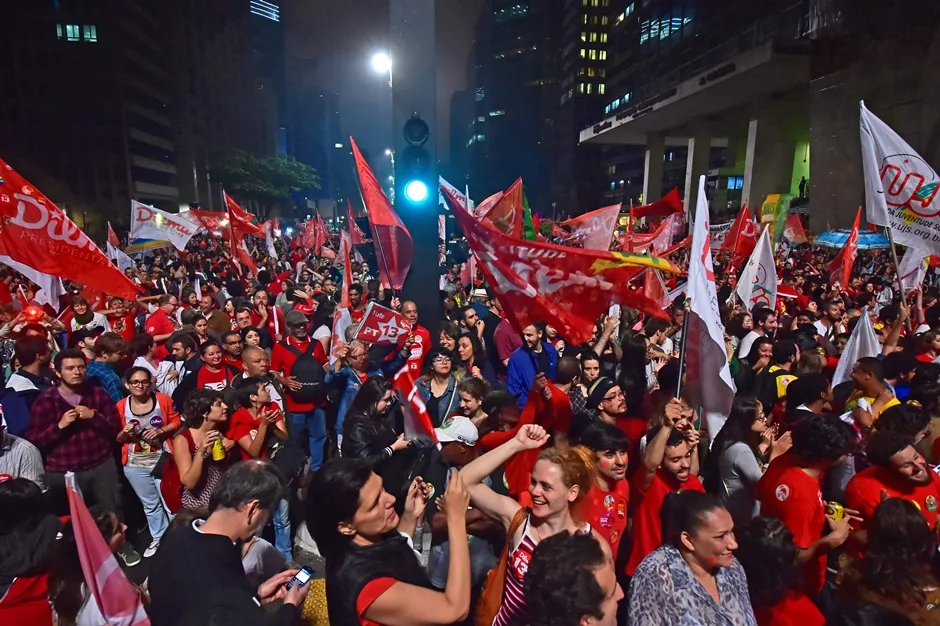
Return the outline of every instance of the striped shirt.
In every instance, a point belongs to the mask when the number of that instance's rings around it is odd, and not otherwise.
[[[13,478],[25,478],[37,484],[41,489],[45,490],[43,477],[44,469],[42,458],[38,449],[32,444],[26,440],[7,433],[0,432],[0,476],[9,476]]]

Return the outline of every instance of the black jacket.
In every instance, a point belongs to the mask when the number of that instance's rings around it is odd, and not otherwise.
[[[342,456],[350,458],[357,458],[366,460],[377,472],[388,462],[392,455],[390,447],[396,440],[398,436],[386,420],[375,421],[365,414],[346,415],[343,426]]]
[[[172,395],[173,402],[179,411],[181,412],[190,393],[197,389],[198,374],[202,366],[201,363],[199,367],[184,376],[175,390]],[[222,368],[228,373],[227,378],[230,383],[240,372],[233,366],[223,363]]]

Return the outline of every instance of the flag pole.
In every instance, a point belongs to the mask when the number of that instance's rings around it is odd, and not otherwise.
[[[688,326],[690,309],[688,296],[686,297],[685,306],[685,313],[683,318],[682,337],[680,348],[679,363],[679,372],[676,391],[676,398],[681,398],[682,383],[682,379],[685,367],[686,348],[689,328]]]
[[[896,249],[890,225],[885,227],[888,236],[892,261],[895,267],[895,272],[897,284],[902,301],[906,304],[907,296],[904,290],[899,264],[896,252]],[[905,321],[906,330],[910,333],[912,331],[912,327],[910,319],[910,315]]]

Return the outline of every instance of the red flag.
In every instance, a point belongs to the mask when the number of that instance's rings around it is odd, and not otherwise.
[[[107,240],[113,247],[118,248],[120,247],[120,241],[118,237],[111,227],[110,222],[107,222]]]
[[[648,233],[635,233],[628,231],[621,240],[621,249],[630,251],[634,253],[643,254],[652,248],[653,254],[660,255],[671,246],[674,238],[679,231],[680,214],[674,213],[661,223],[655,231]]]
[[[394,376],[394,388],[399,393],[400,403],[404,412],[404,429],[406,438],[411,439],[417,436],[428,436],[436,446],[438,442],[434,430],[433,424],[429,416],[425,405],[421,398],[416,385],[416,376],[406,365]]]
[[[661,308],[666,309],[671,303],[668,290],[663,282],[661,275],[654,269],[648,268],[643,271],[643,294],[652,301],[657,303]]]
[[[324,252],[324,245],[328,242],[329,238],[328,231],[322,219],[321,215],[317,213],[316,239],[315,244],[315,254],[319,255]]]
[[[379,274],[383,284],[397,290],[401,289],[412,264],[414,253],[413,238],[392,206],[352,137],[350,137],[363,197],[373,235]]]
[[[68,473],[65,478],[72,526],[85,586],[100,610],[105,623],[117,626],[149,626],[150,622],[142,604],[140,595],[134,587],[129,583],[76,488],[74,474]]]
[[[674,188],[659,200],[649,204],[633,208],[633,214],[634,218],[639,219],[646,217],[665,217],[673,213],[682,212],[683,209],[681,200],[677,189]]]
[[[562,222],[560,226],[568,226],[572,231],[568,242],[582,247],[589,250],[600,250],[605,251],[609,250],[612,237],[622,205],[618,204],[605,207]]]
[[[279,223],[279,219],[275,217],[273,221],[274,233],[276,236],[280,237],[282,233]]]
[[[220,236],[227,236],[228,234],[230,221],[227,212],[219,212],[190,209],[185,216],[188,219],[195,218],[207,231]]]
[[[523,188],[522,179],[518,178],[513,184],[493,205],[483,217],[483,221],[488,222],[499,231],[517,239],[521,239],[523,234]]]
[[[301,239],[301,242],[304,247],[315,251],[315,254],[319,255],[319,250],[316,249],[316,246],[318,238],[318,225],[315,219],[310,218],[307,223]]]
[[[655,317],[666,318],[662,308],[647,298],[631,291],[627,283],[645,267],[653,267],[678,274],[678,267],[663,259],[603,251],[592,251],[538,242],[524,242],[501,233],[492,226],[476,220],[464,211],[459,211],[459,201],[449,192],[442,190],[459,225],[488,282],[518,331],[537,320],[553,325],[567,341],[574,345],[587,342],[592,338],[597,318],[609,309],[611,303],[620,303]]]
[[[352,246],[350,236],[343,232],[340,243],[341,249],[341,255],[343,262],[343,280],[340,306],[345,309],[351,307],[351,303],[349,293],[349,287],[353,284],[351,266],[350,250]]]
[[[537,237],[541,236],[540,230],[540,226],[542,220],[538,212],[532,213],[533,229]]]
[[[787,219],[783,235],[791,244],[804,244],[808,242],[808,238],[799,216],[795,214],[790,214]]]
[[[503,196],[505,192],[500,191],[486,198],[474,208],[473,213],[476,218],[480,220],[490,211]]]
[[[137,288],[108,258],[56,205],[0,159],[0,254],[34,269],[38,272],[91,285],[99,291],[131,300],[137,297]]]
[[[834,285],[838,281],[844,290],[849,283],[852,268],[856,259],[858,247],[860,222],[861,206],[858,211],[849,237],[844,246],[833,261],[827,264],[827,268],[830,272],[830,284]]]
[[[354,219],[354,214],[351,201],[347,200],[348,211],[348,215],[347,219],[348,223],[348,228],[352,245],[361,245],[365,244],[365,236],[364,234]]]
[[[748,207],[745,202],[718,250],[732,251],[731,267],[739,268],[750,256],[757,244],[760,233]]]
[[[229,219],[232,229],[237,231],[241,234],[251,234],[260,237],[264,237],[264,228],[251,222],[254,216],[240,207],[223,189],[223,198],[227,207],[229,215]]]
[[[362,319],[357,328],[357,333],[355,338],[373,344],[396,344],[411,331],[412,326],[401,314],[393,310],[371,302],[364,314]]]
[[[565,230],[557,223],[552,223],[552,237],[565,239],[569,236],[569,232]]]
[[[236,229],[231,229],[229,235],[229,240],[232,253],[232,260],[241,275],[241,265],[247,266],[252,275],[257,276],[258,269],[246,247],[242,234],[236,234]]]

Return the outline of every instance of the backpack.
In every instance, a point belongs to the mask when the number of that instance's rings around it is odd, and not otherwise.
[[[297,357],[290,371],[290,376],[301,384],[302,388],[295,392],[285,390],[296,403],[321,403],[326,399],[327,389],[325,382],[325,373],[322,365],[313,355],[317,342],[311,339],[308,348],[304,353],[292,346],[286,340],[281,342],[282,346]]]

